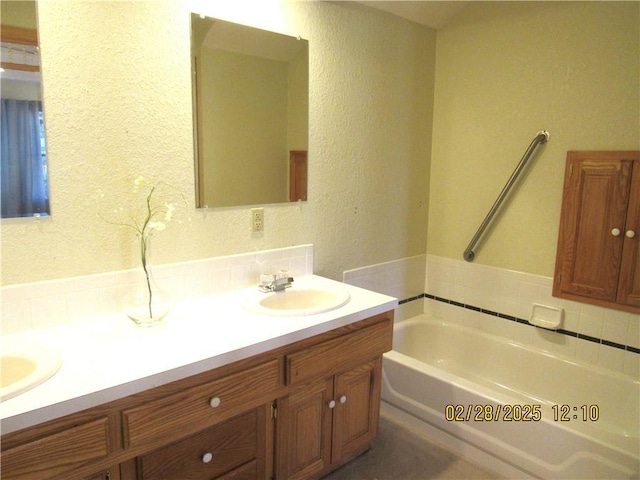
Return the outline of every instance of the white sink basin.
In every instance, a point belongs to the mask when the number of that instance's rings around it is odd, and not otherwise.
[[[350,299],[350,293],[345,289],[334,287],[327,288],[321,287],[298,287],[294,286],[279,292],[262,293],[257,291],[246,304],[251,311],[262,314],[276,316],[286,316],[313,315],[333,310],[347,304]]]
[[[0,368],[0,401],[4,401],[31,389],[47,380],[59,370],[62,360],[60,353],[55,349],[38,344],[6,339],[1,339]]]

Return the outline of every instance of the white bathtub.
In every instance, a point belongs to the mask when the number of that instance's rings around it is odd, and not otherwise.
[[[383,367],[383,400],[427,422],[433,431],[477,451],[496,466],[507,466],[496,470],[522,472],[522,476],[562,479],[577,478],[610,479],[618,478],[629,479],[638,478],[640,467],[640,382],[628,376],[571,361],[476,330],[422,315],[398,323],[394,330],[394,349],[385,355]]]

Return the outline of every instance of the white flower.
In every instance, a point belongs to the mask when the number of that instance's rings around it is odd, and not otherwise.
[[[148,226],[149,226],[149,228],[153,230],[160,231],[164,230],[166,228],[166,224],[165,224],[162,222],[150,222]]]
[[[170,184],[161,181],[153,183],[148,181],[142,176],[138,176],[133,182],[134,186],[133,193],[137,199],[142,193],[143,197],[139,210],[135,208],[136,202],[132,200],[128,206],[135,207],[129,214],[121,207],[112,211],[112,217],[119,219],[115,220],[108,219],[98,212],[99,216],[109,223],[133,229],[142,242],[141,247],[142,263],[145,264],[146,243],[151,233],[166,230],[168,222],[174,219],[179,203],[164,201],[158,201],[157,197],[165,194],[178,193],[186,209],[187,204],[184,194]]]
[[[170,221],[172,219],[173,213],[176,209],[175,204],[171,203],[165,203],[166,210],[164,218],[166,221]]]

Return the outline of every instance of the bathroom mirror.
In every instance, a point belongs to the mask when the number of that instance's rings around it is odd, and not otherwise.
[[[0,14],[1,66],[0,77],[1,105],[0,134],[1,148],[0,165],[1,193],[0,208],[2,218],[11,218],[50,215],[49,200],[46,147],[42,98],[42,86],[38,42],[36,5],[35,1],[2,1]]]
[[[298,38],[192,14],[191,19],[191,45],[196,187],[197,207],[226,207],[306,200],[307,182],[308,118],[308,41]]]

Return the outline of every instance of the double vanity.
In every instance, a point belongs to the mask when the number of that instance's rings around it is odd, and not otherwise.
[[[265,294],[254,287],[194,298],[175,304],[162,325],[147,329],[136,328],[124,315],[110,315],[3,337],[3,344],[39,345],[60,352],[59,371],[54,368],[29,387],[0,403],[2,426],[2,474],[4,479],[126,480],[135,479],[260,479],[319,478],[366,450],[377,433],[380,397],[382,353],[391,350],[394,298],[312,275],[296,278],[290,289]],[[41,362],[56,362],[55,355],[42,357]]]

